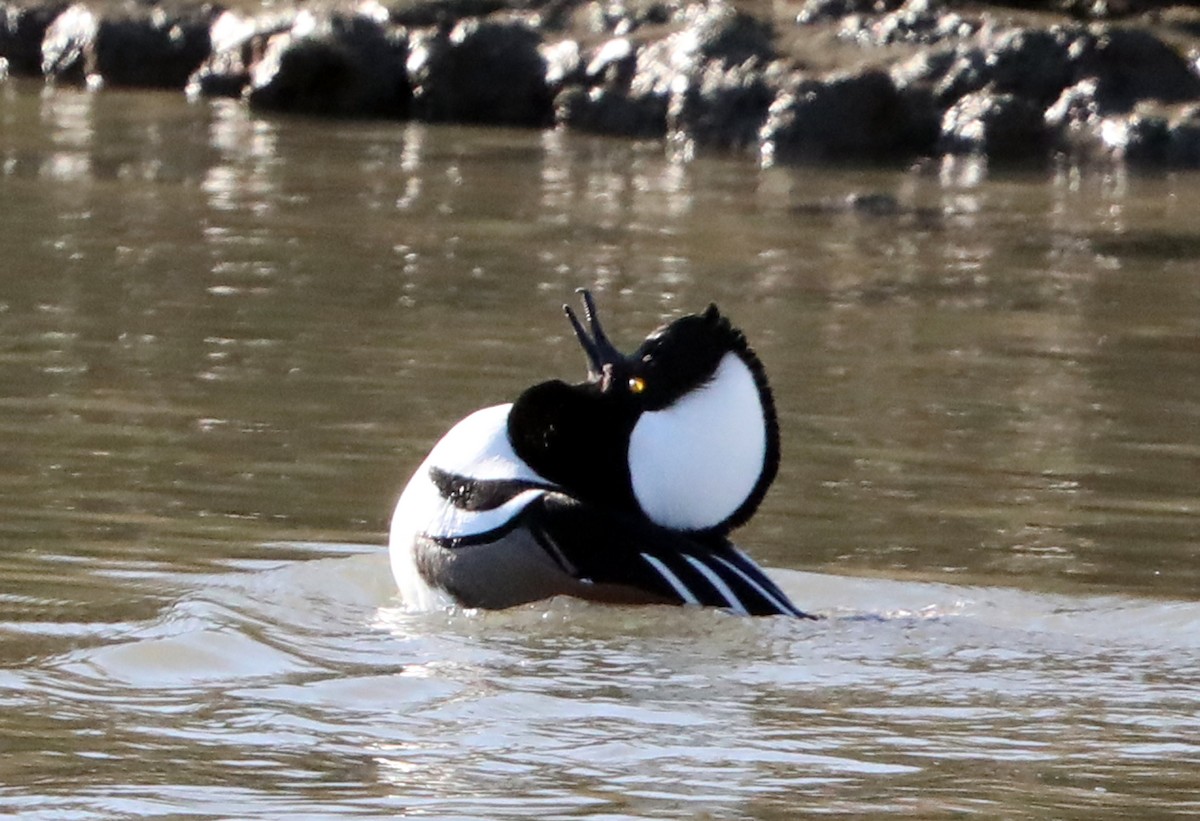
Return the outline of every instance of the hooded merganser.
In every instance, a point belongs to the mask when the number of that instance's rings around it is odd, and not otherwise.
[[[752,516],[775,477],[779,460],[779,433],[774,404],[763,366],[740,332],[712,304],[704,313],[683,316],[653,332],[631,356],[622,355],[603,332],[591,293],[581,289],[588,331],[568,305],[563,308],[588,359],[588,379],[574,386],[555,379],[532,386],[511,403],[482,409],[461,420],[439,441],[408,483],[393,513],[390,537],[391,566],[406,604],[423,609],[454,604],[495,610],[559,595],[616,603],[666,603],[721,607],[741,614],[806,616],[727,536]]]

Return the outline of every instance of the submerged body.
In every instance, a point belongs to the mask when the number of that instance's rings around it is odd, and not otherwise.
[[[770,394],[760,365],[739,334],[712,308],[702,316],[683,317],[650,337],[631,358],[618,354],[599,329],[590,295],[584,297],[594,336],[589,337],[567,309],[589,357],[589,380],[574,387],[554,380],[531,387],[513,403],[478,410],[457,424],[434,448],[406,486],[393,515],[390,538],[392,569],[407,605],[423,609],[451,605],[500,609],[561,594],[613,603],[670,603],[721,607],[742,614],[805,616],[727,537],[727,532],[750,517],[774,477],[778,456],[778,436]]]

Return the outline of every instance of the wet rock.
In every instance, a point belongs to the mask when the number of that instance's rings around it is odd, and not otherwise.
[[[1131,164],[1148,165],[1164,165],[1170,152],[1171,135],[1167,118],[1158,114],[1146,114],[1135,112],[1106,118],[1100,123],[1099,136],[1104,149],[1115,159]]]
[[[1194,105],[1185,108],[1170,124],[1170,142],[1167,159],[1168,164],[1175,167],[1200,168],[1200,106]]]
[[[688,7],[681,16],[685,26],[675,37],[672,46],[679,63],[690,62],[694,64],[718,61],[726,68],[754,59],[764,64],[777,56],[773,41],[773,31],[769,24],[722,2],[715,2]]]
[[[8,71],[13,75],[33,76],[42,74],[42,44],[47,28],[67,7],[67,2],[28,3],[22,2],[0,2],[0,57],[7,61]]]
[[[943,151],[951,153],[966,153],[984,155],[991,159],[1012,160],[1044,157],[1047,145],[1047,134],[1042,109],[1023,97],[1011,94],[980,91],[966,95],[953,105],[943,117],[939,147]]]
[[[953,46],[923,51],[892,68],[892,76],[901,88],[917,85],[928,87],[939,105],[946,109],[965,95],[987,88],[1000,92],[1018,95],[1044,106],[1050,104],[1072,80],[1074,72],[1069,51],[1070,37],[1065,31],[1017,28],[1008,29]]]
[[[1071,151],[1078,149],[1087,141],[1095,136],[1094,129],[1100,120],[1099,105],[1096,98],[1098,82],[1093,78],[1082,80],[1063,90],[1059,97],[1045,112],[1044,121],[1054,142],[1059,148]]]
[[[837,74],[824,78],[802,77],[780,94],[770,106],[767,119],[760,133],[763,162],[885,158],[905,155],[925,148],[915,144],[912,113],[888,75],[877,69],[858,73]]]
[[[271,37],[262,58],[252,66],[248,101],[255,109],[346,117],[402,117],[407,114],[411,93],[406,71],[407,41],[403,31],[387,25],[386,16],[370,6],[356,13],[336,12],[325,14],[301,12],[288,32]]]
[[[1071,32],[1061,29],[1014,28],[1005,30],[983,41],[985,76],[988,84],[997,91],[1024,97],[1033,103],[1044,107],[1050,104],[1073,81],[1074,73],[1069,47],[1072,41]]]
[[[778,89],[751,60],[742,65],[726,68],[718,62],[709,63],[695,80],[681,92],[671,95],[667,113],[668,133],[689,152],[697,145],[714,147],[725,150],[737,150],[757,146],[758,134]]]
[[[250,87],[252,67],[263,57],[271,37],[286,33],[295,24],[296,12],[288,11],[277,14],[260,14],[254,17],[245,17],[235,12],[225,11],[214,20],[209,32],[212,49],[211,56],[190,76],[187,88],[189,95],[241,97]]]
[[[555,118],[558,123],[580,131],[637,138],[658,138],[666,135],[672,81],[678,76],[671,41],[660,41],[639,49],[626,37],[607,41],[593,54],[584,71],[586,86],[568,87],[555,98]]]
[[[1107,28],[1085,29],[1075,25],[1049,28],[1011,28],[983,31],[969,42],[922,52],[892,68],[891,74],[899,88],[907,94],[925,88],[942,111],[939,144],[940,150],[981,154],[998,159],[1035,158],[1051,146],[1076,154],[1120,155],[1131,159],[1161,154],[1157,125],[1137,118],[1128,122],[1104,119],[1110,115],[1128,112],[1139,101],[1149,99],[1176,101],[1200,97],[1200,79],[1180,55],[1149,32]],[[1114,137],[1111,144],[1100,135],[1103,127]]]
[[[638,138],[665,137],[672,79],[677,75],[670,44],[661,41],[639,48],[628,38],[616,38],[601,45],[591,56],[584,71],[584,85],[565,88],[554,100],[554,117],[559,124],[586,132]]]
[[[412,78],[414,115],[424,120],[533,126],[548,125],[553,119],[552,97],[546,79],[547,67],[540,50],[541,36],[531,25],[518,20],[465,20],[456,25],[449,33],[426,31],[413,36],[407,70]]]
[[[1200,98],[1200,78],[1188,61],[1173,48],[1148,31],[1113,27],[1103,30],[1098,34],[1089,33],[1076,40],[1070,47],[1077,79],[1094,78],[1096,82],[1095,100],[1102,114],[1130,112],[1139,101],[1181,102]]]
[[[83,83],[89,71],[99,21],[89,7],[82,4],[75,4],[67,8],[48,26],[42,45],[42,72],[46,77],[65,82]]]
[[[1143,106],[1149,100],[1173,105],[1200,100],[1200,45],[1178,48],[1171,43],[1197,37],[1194,12],[1149,0],[1055,0],[1088,20],[1111,19],[1118,2],[1131,14],[1117,23],[1050,18],[1044,4],[971,4],[945,0],[810,0],[796,6],[734,3],[729,0],[388,0],[391,5],[283,7],[285,11],[225,13],[204,0],[106,0],[106,5],[65,5],[65,0],[0,0],[0,55],[13,73],[46,73],[57,80],[80,81],[95,76],[112,85],[179,87],[190,71],[189,89],[202,94],[246,96],[255,108],[344,116],[416,116],[427,120],[541,126],[557,121],[572,128],[635,137],[668,137],[672,145],[740,150],[757,144],[765,160],[891,159],[941,150],[1007,158],[1036,156],[1051,147],[1072,155],[1194,165],[1200,115],[1182,116]],[[820,74],[805,65],[826,65],[848,52],[883,68]],[[850,38],[873,50],[863,52],[829,38]]]
[[[638,50],[630,39],[622,37],[609,40],[599,47],[591,57],[584,70],[584,79],[591,85],[627,86],[636,74],[638,63]]]
[[[943,108],[947,107],[959,97],[982,86],[981,80],[971,78],[961,91],[953,88],[953,83],[942,83],[959,60],[973,55],[977,72],[983,70],[978,49],[961,49],[957,47],[941,47],[921,50],[909,58],[892,65],[888,73],[899,90],[925,88]]]
[[[209,55],[211,50],[210,27],[221,11],[210,3],[192,5],[154,6],[129,5],[101,17],[95,35],[92,69],[107,85],[154,88],[183,88],[191,75]]]
[[[605,87],[589,89],[579,86],[564,89],[554,100],[554,115],[557,122],[572,129],[592,133],[637,138],[660,138],[666,135],[668,101],[665,96],[634,94]]]
[[[552,93],[558,93],[567,85],[585,83],[586,76],[582,53],[578,41],[568,39],[552,44],[543,45],[540,50],[546,66],[545,80]]]
[[[1200,168],[1200,106],[1192,105],[1172,113],[1158,106],[1145,105],[1127,114],[1110,116],[1102,119],[1095,128],[1096,144],[1102,157],[1130,165],[1181,168]],[[1092,158],[1080,155],[1084,159]]]
[[[906,94],[925,93],[937,109],[936,117],[939,122],[945,111],[963,96],[987,87],[991,81],[991,72],[988,62],[988,52],[974,44],[960,44],[956,46],[929,49],[919,52],[911,58],[892,67],[890,74],[899,89]]]
[[[942,107],[948,107],[966,95],[982,89],[988,85],[990,75],[986,51],[980,47],[964,44],[953,49],[950,53],[952,57],[941,76],[937,78],[933,88],[934,97]]]
[[[1200,166],[1200,104],[1169,107],[1154,103],[1141,103],[1131,113],[1102,115],[1095,94],[1097,83],[1095,79],[1086,79],[1068,89],[1046,113],[1046,123],[1054,135],[1056,148],[1074,161],[1090,162],[1101,161],[1141,165],[1194,168]]]
[[[584,73],[587,88],[568,88],[556,98],[556,119],[563,125],[592,132],[637,137],[660,137],[669,133],[683,141],[729,148],[752,144],[775,92],[763,74],[775,55],[772,27],[722,2],[688,6],[677,17],[683,28],[665,38],[637,47],[629,38],[617,38],[604,43],[592,56]]]

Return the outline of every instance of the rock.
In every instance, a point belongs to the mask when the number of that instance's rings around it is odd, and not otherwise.
[[[880,46],[902,43],[934,44],[948,40],[968,38],[981,29],[981,23],[944,10],[936,0],[909,0],[889,13],[874,19],[868,16],[853,16],[847,19],[841,30],[841,36],[864,45]]]
[[[326,14],[300,13],[289,31],[271,38],[261,59],[252,66],[248,100],[255,109],[344,117],[402,117],[407,116],[411,95],[406,72],[407,41],[404,32],[387,24],[386,15],[377,13],[378,7],[367,6],[354,13],[334,12]]]
[[[556,99],[556,120],[562,124],[585,131],[636,137],[660,137],[670,133],[677,141],[735,149],[753,144],[775,91],[764,78],[764,69],[776,56],[771,27],[723,2],[687,6],[676,18],[683,27],[665,38],[637,47],[629,38],[616,38],[603,44],[592,56],[584,73],[588,89],[568,89]]]
[[[965,95],[947,111],[943,118],[939,148],[950,153],[966,153],[983,155],[991,159],[1005,160],[1034,159],[1044,157],[1047,145],[1047,132],[1041,109],[1026,98],[1011,94],[980,91]]]
[[[1069,52],[1070,37],[1066,32],[1040,29],[1017,28],[981,35],[970,42],[922,51],[892,68],[892,76],[902,89],[916,84],[929,87],[939,105],[946,109],[965,95],[987,88],[1024,97],[1041,106],[1049,105],[1072,80],[1074,70]]]
[[[973,55],[977,72],[983,68],[978,49],[961,50],[956,47],[938,47],[920,50],[909,58],[900,61],[890,67],[889,74],[897,88],[902,91],[917,88],[927,89],[943,107],[947,107],[963,94],[982,86],[977,79],[971,79],[961,91],[943,88],[941,83],[962,56]]]
[[[543,26],[551,30],[569,29],[587,35],[625,37],[646,27],[660,27],[671,23],[686,0],[614,0],[532,0],[541,4],[537,14],[543,21]]]
[[[1093,130],[1099,119],[1099,106],[1096,99],[1097,81],[1093,78],[1082,80],[1063,90],[1059,97],[1045,112],[1044,121],[1054,142],[1059,148],[1072,151],[1077,149],[1094,136]]]
[[[353,7],[319,4],[268,11],[221,12],[213,0],[105,0],[104,5],[66,4],[66,0],[0,0],[0,70],[77,82],[96,77],[112,85],[179,87],[190,73],[189,92],[247,97],[255,109],[338,116],[375,116],[542,127],[556,121],[571,128],[641,138],[667,138],[674,147],[740,150],[757,146],[764,161],[891,159],[942,151],[978,153],[993,158],[1035,157],[1053,148],[1078,156],[1138,163],[1197,164],[1200,108],[1179,115],[1179,105],[1200,102],[1200,24],[1194,10],[1156,0],[1054,0],[1053,9],[1029,2],[971,4],[948,0],[812,0],[797,5],[735,3],[730,0],[391,0],[387,9],[374,0]],[[848,64],[856,67],[834,72],[809,67]]]
[[[1170,124],[1170,140],[1167,159],[1168,164],[1174,167],[1200,168],[1200,106],[1193,105],[1185,108]]]
[[[1129,112],[1141,100],[1155,100],[1168,103],[1192,100],[1200,97],[1200,77],[1183,56],[1147,30],[1110,27],[1101,30],[1099,34],[1089,33],[1078,38],[1070,47],[1077,79],[1094,78],[1096,82],[1095,100],[1102,114]]]
[[[1067,90],[1046,114],[1046,123],[1055,135],[1057,148],[1076,161],[1112,161],[1136,165],[1192,168],[1200,167],[1200,104],[1172,108],[1153,103],[1141,103],[1132,112],[1102,116],[1095,98],[1096,79],[1084,80]]]
[[[584,79],[590,84],[628,87],[636,73],[638,62],[638,50],[628,38],[621,37],[607,41],[596,50],[584,69]]]
[[[545,80],[554,95],[570,84],[582,84],[586,78],[582,54],[578,40],[566,39],[553,44],[543,45],[540,50],[546,66]]]
[[[389,7],[389,18],[392,23],[410,28],[449,28],[462,21],[471,18],[480,18],[511,8],[513,4],[504,0],[403,0]]]
[[[33,76],[42,74],[42,44],[47,28],[67,7],[67,2],[28,3],[22,2],[0,2],[0,57],[7,61],[8,71],[15,76]]]
[[[1116,115],[1106,118],[1100,123],[1099,132],[1100,141],[1105,151],[1114,159],[1132,164],[1145,165],[1164,165],[1170,152],[1170,128],[1167,118],[1158,114],[1133,112],[1125,115]]]
[[[616,38],[601,45],[592,55],[584,71],[585,85],[568,87],[556,96],[554,103],[554,119],[561,125],[586,132],[638,138],[656,138],[666,136],[671,79],[676,76],[669,45],[664,40],[639,49],[627,38]]]
[[[83,83],[89,73],[93,47],[98,27],[97,17],[85,4],[75,4],[65,9],[47,28],[42,45],[42,72],[46,77],[65,82]]]
[[[1074,74],[1069,47],[1072,37],[1071,33],[1063,29],[1012,28],[983,39],[984,62],[986,82],[998,92],[1018,95],[1044,108],[1057,98],[1064,88],[1073,82]]]
[[[714,147],[725,150],[738,150],[757,146],[758,134],[778,90],[752,60],[740,65],[725,69],[719,62],[709,63],[696,79],[681,92],[670,97],[667,114],[668,134],[690,153],[697,145]]]
[[[413,108],[415,116],[431,122],[453,122],[535,126],[547,125],[553,120],[553,102],[546,79],[547,67],[540,50],[541,36],[531,25],[517,20],[463,20],[448,33],[428,31],[414,35],[407,65],[413,88]]]
[[[871,69],[861,72],[836,74],[823,78],[802,77],[781,93],[770,106],[766,121],[760,132],[761,156],[765,164],[780,161],[817,161],[847,159],[875,159],[908,155],[923,148],[915,144],[912,113],[888,75],[880,70]]]
[[[680,66],[686,62],[697,64],[717,61],[727,68],[754,60],[763,65],[777,57],[773,41],[773,31],[769,24],[723,2],[712,2],[686,8],[681,16],[685,27],[673,37],[672,49],[677,56],[676,61]]]
[[[1159,167],[1186,168],[1200,167],[1200,106],[1190,105],[1172,114],[1160,106],[1144,105],[1127,114],[1112,115],[1101,120],[1095,130],[1100,154],[1109,159],[1131,165]]]
[[[950,50],[950,58],[940,76],[936,77],[932,90],[934,98],[942,108],[947,108],[963,97],[987,86],[990,80],[987,52],[983,48],[970,44],[962,44]],[[940,62],[933,62],[930,67],[935,68],[940,67]]]
[[[226,10],[213,21],[209,33],[212,49],[211,56],[190,76],[187,88],[189,95],[241,97],[250,88],[252,68],[263,56],[271,37],[285,33],[293,27],[297,14],[293,11],[272,15],[263,13],[251,18]]]
[[[191,75],[209,56],[211,49],[209,29],[221,10],[210,3],[146,6],[130,4],[113,13],[101,17],[95,35],[92,69],[107,85],[154,88],[183,88]]]
[[[563,90],[554,100],[555,121],[567,127],[586,132],[636,138],[660,138],[665,136],[668,100],[664,97],[648,96],[631,96],[627,93],[604,87],[591,89],[575,86]]]
[[[807,0],[795,19],[800,25],[807,25],[834,22],[850,16],[894,11],[902,5],[903,0]]]

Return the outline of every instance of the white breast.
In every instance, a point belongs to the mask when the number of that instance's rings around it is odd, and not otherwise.
[[[413,475],[397,503],[391,522],[389,548],[392,570],[406,605],[421,609],[441,606],[444,595],[428,586],[417,572],[412,551],[417,536],[456,538],[480,534],[502,526],[544,491],[526,490],[495,509],[478,511],[462,510],[443,497],[429,475],[432,468],[484,480],[514,479],[546,484],[546,480],[526,465],[513,451],[507,435],[507,418],[512,405],[506,404],[480,410],[463,419],[440,440]]]
[[[709,383],[688,394],[666,409],[642,414],[631,435],[628,457],[634,495],[645,513],[658,524],[677,529],[696,530],[714,527],[736,512],[756,486],[763,469],[767,446],[767,432],[762,403],[751,370],[736,354],[725,354]]]

